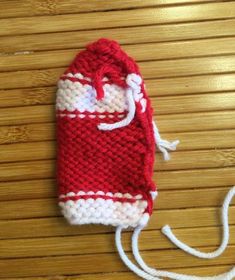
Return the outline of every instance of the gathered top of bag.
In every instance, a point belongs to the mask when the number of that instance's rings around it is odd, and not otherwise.
[[[128,87],[125,79],[128,74],[133,73],[140,75],[139,69],[137,65],[134,60],[130,57],[121,49],[119,44],[115,41],[102,38],[95,42],[87,46],[87,48],[79,53],[75,58],[73,62],[67,70],[66,70],[65,74],[70,73],[74,74],[81,73],[80,78],[86,77],[87,83],[92,82],[97,91],[97,99],[102,99],[104,95],[103,87],[103,83],[108,81],[119,86],[124,87]]]

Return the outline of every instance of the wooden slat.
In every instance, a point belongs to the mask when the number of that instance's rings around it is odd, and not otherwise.
[[[191,131],[221,129],[232,128],[233,124],[234,123],[230,121],[234,118],[234,111],[227,111],[222,112],[218,112],[196,113],[186,114],[166,115],[160,115],[154,120],[158,120],[158,124],[160,131],[165,132],[174,132]]]
[[[189,57],[218,55],[235,53],[235,40],[232,36],[232,38],[209,39],[205,40],[183,41],[177,42],[157,43],[139,44],[137,48],[136,45],[129,45],[122,47],[130,56],[135,57],[136,61],[158,60],[167,59],[176,59]],[[29,53],[25,52],[11,55],[1,55],[1,60],[0,71],[10,71],[27,70],[48,68],[65,67],[70,64],[74,57],[80,50],[64,50]]]
[[[204,169],[180,171],[170,171],[160,172],[154,173],[154,181],[158,182],[158,186],[162,186],[162,188],[169,189],[180,189],[189,188],[212,187],[220,186],[224,185],[231,186],[234,184],[234,176],[232,173],[234,172],[233,168],[219,168],[217,169]]]
[[[175,190],[167,191],[161,191],[161,185],[159,185],[160,191],[160,198],[156,202],[154,208],[161,209],[176,209],[192,207],[213,206],[217,206],[222,204],[222,201],[228,191],[228,187],[224,188],[212,189],[206,189],[192,190],[188,189],[180,191],[173,191]],[[10,192],[8,197],[8,201],[1,201],[1,208],[0,219],[23,219],[27,218],[50,217],[60,216],[60,210],[57,205],[56,190],[56,184],[54,184],[51,189],[51,193],[52,191],[54,196],[53,198],[36,199],[29,199],[15,200],[14,193],[10,198]],[[11,211],[8,211],[10,207]],[[22,204],[24,206],[22,209]],[[18,192],[20,191],[18,188]]]
[[[158,115],[161,114],[184,113],[210,111],[227,110],[231,110],[235,108],[235,92],[228,92],[222,93],[199,94],[196,94],[184,96],[176,96],[164,97],[166,96],[152,97],[151,99],[151,103],[154,110]],[[37,89],[24,89],[0,91],[0,100],[1,102],[0,107],[5,108],[9,107],[33,105],[41,105],[54,104],[55,100],[55,90],[47,91],[47,88],[39,88]]]
[[[188,169],[207,168],[224,167],[235,166],[235,149],[227,149],[223,150],[221,149],[219,150],[212,150],[194,151],[180,152],[176,152],[171,155],[172,160],[168,162],[165,162],[160,154],[157,154],[156,159],[155,170],[175,170],[184,169],[184,170]]]
[[[1,37],[0,44],[0,51],[4,53],[12,53],[24,51],[49,50],[79,48],[83,48],[85,45],[102,37],[112,38],[119,41],[122,44],[133,44],[151,42],[162,42],[166,41],[187,40],[205,38],[211,38],[229,36],[235,36],[235,31],[234,29],[235,19],[227,19],[225,20],[208,21],[198,22],[184,23],[157,25],[133,27],[95,30],[61,32],[40,34],[17,35],[11,36]],[[130,34],[138,34],[138,36],[130,36]],[[207,46],[207,48],[214,48],[211,46]]]
[[[147,89],[150,96],[159,95],[157,96],[164,95],[171,95],[186,94],[199,93],[214,92],[218,91],[219,92],[229,90],[233,90],[235,87],[235,74],[218,74],[220,75],[199,76],[185,77],[173,78],[146,80]]]
[[[26,142],[31,141],[50,140],[55,139],[55,124],[53,123],[45,123],[41,124],[36,124],[8,126],[0,126],[0,142],[1,144],[5,143],[9,143]]]
[[[49,122],[55,120],[55,106],[48,105],[44,106],[32,106],[24,107],[8,108],[4,108],[0,110],[1,119],[0,121],[0,125],[8,125],[21,124],[32,123]]]
[[[158,153],[156,156],[155,170],[170,170],[206,168],[224,167],[235,166],[235,148],[231,149],[202,150],[190,151],[177,151],[172,153],[171,156],[172,160],[165,162],[163,159],[162,154]],[[54,140],[49,142],[39,142],[27,143],[27,146],[23,143],[2,145],[0,152],[0,163],[11,162],[20,162],[32,160],[43,160],[54,159],[56,156],[56,146]]]
[[[42,198],[46,198],[55,197],[57,194],[57,185],[54,179],[42,179],[38,180],[33,180],[6,182],[0,182],[0,201],[7,200],[12,200],[13,197],[14,200],[21,199]],[[191,191],[190,189],[182,190],[179,195],[179,191],[170,191],[166,197],[162,195],[160,200],[157,205],[161,208],[162,206],[169,205],[173,208],[181,207],[200,206],[201,203],[204,206],[215,206],[217,202],[217,198],[219,197],[219,193],[222,192],[222,196],[226,195],[221,190],[217,190],[213,188],[214,189],[203,189],[195,190]],[[204,195],[210,193],[210,198],[216,199],[211,205],[210,201],[207,201],[207,195]],[[191,197],[195,197],[195,201],[190,199]],[[163,190],[160,184],[159,186],[161,191]]]
[[[0,234],[1,239],[36,237],[62,236],[81,235],[112,232],[113,233],[115,229],[112,227],[99,225],[70,226],[62,216],[56,217],[33,218],[10,220],[0,220],[1,229]],[[173,229],[179,228],[202,227],[221,226],[220,217],[220,208],[210,208],[199,208],[160,210],[153,211],[151,218],[147,227],[148,230],[153,229],[153,230],[160,229],[166,224],[170,224]],[[229,223],[234,225],[235,206],[231,206],[229,211],[230,217]],[[221,196],[219,198],[222,205]],[[21,209],[23,208],[21,203]]]
[[[231,2],[227,3],[205,4],[159,8],[151,8],[121,11],[103,12],[79,14],[79,16],[75,14],[66,15],[44,16],[32,17],[9,19],[1,19],[0,22],[1,27],[0,35],[13,35],[39,33],[65,31],[82,30],[96,29],[103,28],[105,25],[106,28],[131,26],[170,23],[218,19],[231,18],[235,17],[235,3]],[[206,9],[207,13],[203,13]]]
[[[147,89],[150,96],[159,95],[175,95],[182,94],[197,93],[201,93],[219,91],[233,90],[235,87],[234,74],[218,74],[220,75],[199,76],[189,77],[185,77],[162,79],[156,79],[146,80]]]
[[[159,115],[154,119],[158,121],[158,124],[161,132],[180,132],[204,130],[223,129],[230,129],[235,128],[235,123],[230,121],[235,117],[235,111],[219,111],[215,112],[194,113],[186,114],[181,114]],[[54,106],[50,105],[46,105],[42,106],[29,106],[25,109],[27,107],[4,108],[0,110],[1,119],[0,120],[0,125],[14,125],[34,123],[51,122],[55,120],[55,110]]]
[[[1,90],[0,93],[0,107],[6,108],[9,107],[21,106],[51,104],[55,102],[55,96],[56,88],[54,87],[44,87],[40,88],[24,88],[9,90]]]
[[[206,276],[211,275],[211,271],[213,271],[213,275],[216,275],[224,273],[230,270],[232,266],[233,265],[216,265],[218,266],[200,267],[171,269],[172,272],[182,273],[190,275],[193,274],[193,275]],[[111,277],[114,280],[122,279],[125,280],[136,280],[139,278],[130,272],[124,272],[116,273],[118,272],[114,273],[105,273],[95,274],[95,279],[98,280],[102,279],[103,280],[110,280]],[[89,280],[94,279],[94,273],[93,275],[89,274],[84,274],[81,276],[69,276],[71,277],[65,279],[61,278],[61,280],[78,280],[76,279],[83,280]],[[37,278],[33,280],[42,280],[44,279],[39,279]],[[14,279],[5,279],[8,280],[16,280]],[[153,266],[155,267],[158,265],[156,264]]]
[[[161,154],[157,154],[156,159],[155,170],[177,170],[184,169],[182,170],[192,169],[207,168],[224,167],[235,166],[235,149],[228,149],[224,150],[220,149],[221,150],[212,150],[194,151],[190,151],[178,152],[172,153],[171,158],[172,160],[165,162],[164,161]]]
[[[104,254],[81,255],[67,256],[58,256],[54,257],[15,259],[4,260],[0,263],[1,275],[3,277],[11,277],[16,276],[20,277],[25,276],[47,276],[58,275],[58,266],[62,274],[67,274],[71,275],[81,273],[113,272],[114,271],[128,271],[127,267],[122,262],[116,253],[106,253]],[[164,250],[142,251],[141,253],[143,257],[150,266],[156,265],[156,259],[160,269],[164,268],[165,269],[173,267],[175,268],[184,267],[190,267],[212,265],[223,265],[232,263],[234,259],[235,246],[229,246],[225,253],[218,259],[218,258],[208,261],[190,257],[185,253],[183,253],[179,250],[174,250],[170,249]],[[208,250],[216,249],[213,247],[208,247]]]
[[[54,159],[56,156],[56,147],[55,142],[49,141],[51,142],[38,142],[28,143],[26,146],[24,143],[20,144],[14,144],[8,145],[10,144],[2,145],[1,147],[0,154],[0,162],[4,162],[5,158],[5,162],[9,162],[20,161],[31,160],[33,157],[35,160],[40,159]],[[3,158],[1,158],[2,155]]]
[[[234,93],[228,93],[223,91],[235,91],[235,74],[218,74],[220,75],[198,76],[190,77],[146,80],[148,95],[152,98],[152,102],[154,102],[154,96],[169,96],[177,95],[180,100],[181,106],[183,106],[184,110],[187,110],[189,104],[200,107],[199,110],[204,110],[205,107],[210,110],[209,106],[217,106],[210,108],[215,110],[221,109],[223,105],[227,108],[231,108],[233,104]],[[4,90],[0,90],[0,107],[11,107],[33,105],[40,105],[51,104],[55,102],[56,87],[42,87],[40,88],[24,88]],[[166,98],[156,99],[158,112],[165,111],[165,106],[173,108],[171,101],[172,96],[168,99]],[[214,95],[204,95],[208,92],[215,94],[220,91],[220,94]],[[185,95],[190,93],[190,96],[184,97],[179,97],[178,95]],[[197,95],[193,98],[192,94],[198,94],[203,92],[203,95]],[[172,99],[176,106],[178,100]],[[183,105],[187,102],[187,106]],[[179,110],[180,106],[175,110]]]
[[[55,85],[58,80],[60,76],[64,71],[66,69],[59,68],[58,69],[36,70],[29,71],[9,72],[0,73],[0,82],[3,83],[0,87],[0,89],[22,88],[29,87],[34,87],[51,85],[55,86]],[[11,78],[14,76],[14,79]]]
[[[113,234],[93,234],[95,235],[90,235],[63,237],[57,237],[29,239],[0,240],[0,258],[44,257],[49,256],[55,256],[78,255],[116,252],[116,249],[114,245],[114,238]],[[220,243],[219,231],[217,227],[213,227],[207,228],[205,227],[201,229],[196,228],[188,229],[176,229],[174,232],[178,237],[191,246],[198,247],[218,246]],[[143,250],[175,249],[174,245],[164,238],[160,230],[153,231],[143,231],[142,236],[141,234],[139,245],[142,251]],[[130,243],[131,233],[123,233],[123,244],[127,251],[130,251]],[[230,229],[230,245],[235,245],[235,226],[231,226]]]
[[[189,132],[167,133],[163,133],[162,136],[166,139],[178,139],[180,140],[180,144],[178,145],[177,150],[189,150],[208,149],[212,149],[229,148],[234,147],[234,141],[235,134],[234,136],[235,131],[233,130],[225,130],[221,131],[217,130],[219,131],[205,131]]]
[[[0,180],[4,181],[17,180],[23,180],[27,178],[28,179],[35,179],[50,178],[55,176],[55,164],[54,160],[50,160],[46,161],[42,161],[14,163],[1,164],[0,167]]]
[[[139,279],[136,275],[131,272],[115,272],[111,273],[104,273],[88,274],[68,276],[60,276],[60,280],[93,280],[95,276],[95,280],[111,280],[109,279],[116,280],[122,279],[125,280],[137,280]],[[206,276],[211,275],[211,271],[213,270],[213,274],[221,274],[231,269],[231,265],[218,265],[216,266],[195,267],[191,268],[192,267],[184,268],[178,268],[170,269],[170,271],[180,273],[184,273],[189,275],[191,274],[201,276]],[[24,278],[20,278],[20,280],[51,280],[51,277],[27,277],[26,279]],[[19,280],[19,278],[5,278],[5,280]],[[153,266],[157,268],[157,263]]]
[[[233,72],[235,67],[235,56],[232,55],[228,56],[214,57],[196,58],[184,59],[161,61],[156,61],[143,62],[139,63],[140,69],[142,69],[143,76],[147,78],[161,78],[187,76],[194,75],[209,74],[218,73]]]
[[[28,180],[24,181],[6,182],[0,182],[0,200],[10,200],[14,197],[15,201],[17,199],[42,198],[56,197],[56,184],[54,180],[52,179],[43,179],[41,180]]]
[[[194,207],[220,207],[230,187],[227,186],[223,188],[219,188],[213,187],[215,188],[197,189],[173,190],[166,191],[159,185],[159,195],[155,203],[154,209],[168,209],[168,207],[172,209],[182,209]],[[235,205],[234,199],[231,203],[231,205]]]
[[[168,171],[159,171],[154,173],[154,180],[158,182],[158,185],[164,188],[169,189],[180,189],[198,187],[208,187],[230,185],[234,184],[234,175],[233,177],[234,167],[225,167],[227,168],[201,169],[190,170]],[[48,178],[53,178],[55,175],[55,164],[54,160],[42,160],[40,161],[33,161],[10,163],[5,163],[0,165],[0,180],[5,181],[26,180]]]
[[[21,199],[44,198],[48,198],[57,196],[57,185],[54,179],[26,180],[20,181],[0,182],[0,201],[8,200],[12,200],[13,197],[14,200]],[[160,196],[161,200],[158,200],[158,207],[169,205],[173,208],[181,207],[200,206],[201,203],[204,206],[215,206],[218,200],[215,200],[219,197],[219,193],[223,191],[212,188],[213,189],[203,189],[203,187],[198,190],[190,191],[190,186],[184,190],[180,191],[175,191],[171,190],[166,198],[164,196]],[[211,201],[207,201],[207,194],[211,193],[209,197],[215,199],[214,205],[209,202]],[[165,189],[159,184],[160,194]],[[190,197],[194,197],[196,199],[191,200]],[[223,192],[221,196],[226,195]]]
[[[161,114],[184,113],[189,113],[206,111],[231,110],[235,109],[235,93],[232,92],[228,93],[224,93],[198,94],[183,96],[175,96],[151,98],[151,102],[154,109],[157,114]]]
[[[88,2],[84,0],[77,1],[73,0],[65,1],[67,0],[57,1],[53,0],[49,2],[44,0],[40,1],[36,1],[26,0],[23,4],[18,1],[13,1],[1,0],[1,7],[4,13],[0,14],[1,18],[14,17],[23,17],[43,15],[54,15],[63,14],[78,13],[92,11],[96,11],[115,10],[133,8],[141,8],[151,6],[171,5],[178,4],[184,4],[197,2],[197,0],[159,0],[156,2],[155,0],[141,1],[136,0],[128,1],[115,1],[110,8],[110,3],[106,1],[94,0]],[[213,2],[213,0],[200,0],[200,2]]]
[[[180,139],[180,145],[178,145],[177,150],[184,150],[207,149],[226,148],[230,148],[234,147],[235,130],[230,130],[216,131],[207,131],[185,132],[162,133],[162,136],[166,139]],[[55,123],[46,123],[38,124],[33,124],[13,126],[0,126],[0,144],[15,143],[22,143],[36,141],[40,141],[55,140]]]
[[[143,62],[139,63],[140,68],[144,77],[148,79],[159,78],[163,78],[176,77],[207,74],[226,73],[235,72],[235,55],[231,55],[229,56],[209,57],[186,59],[178,59],[176,64],[176,60],[157,61],[153,61]],[[52,68],[54,69],[40,70],[25,71],[11,72],[4,72],[0,73],[0,89],[8,89],[30,87],[38,87],[42,86],[55,85],[58,80],[60,76],[65,70],[64,68]],[[14,76],[14,79],[11,78]]]
[[[232,266],[233,265],[221,265],[223,266],[218,265],[216,266],[203,267],[183,268],[175,268],[170,270],[170,271],[179,273],[183,273],[189,275],[194,275],[205,276],[212,275],[211,273],[213,270],[213,275],[216,275],[224,273],[230,270]],[[119,273],[113,273],[95,274],[95,279],[98,280],[102,279],[103,280],[110,280],[111,277],[114,280],[122,279],[125,280],[136,280],[139,278],[130,272],[121,272]],[[77,276],[71,276],[71,278],[61,279],[62,280],[73,280],[77,279],[82,280],[89,280],[94,279],[94,273],[93,275],[85,274],[87,275]],[[14,279],[5,279],[8,280],[16,280]],[[42,279],[33,279],[36,280],[44,280]],[[154,267],[157,267],[157,264],[155,264]]]

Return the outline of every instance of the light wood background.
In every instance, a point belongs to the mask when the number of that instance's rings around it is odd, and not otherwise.
[[[7,279],[45,280],[100,279],[137,279],[120,261],[114,245],[114,228],[99,226],[69,226],[62,217],[57,206],[54,174],[55,166],[55,130],[54,105],[57,79],[71,61],[76,53],[88,43],[102,37],[118,40],[126,51],[138,61],[145,79],[162,135],[169,139],[181,139],[177,152],[172,153],[172,161],[164,163],[158,154],[154,178],[158,182],[159,194],[149,226],[142,234],[140,242],[141,253],[148,264],[159,268],[202,275],[212,275],[229,269],[235,262],[235,210],[234,201],[230,211],[231,237],[229,247],[222,256],[214,260],[200,260],[189,256],[177,249],[158,230],[166,223],[170,224],[179,238],[191,245],[206,251],[213,250],[220,242],[220,231],[219,208],[227,191],[235,182],[235,1],[191,0],[126,0],[122,1],[76,0],[38,0],[12,1],[2,0],[0,7],[0,150],[0,278]],[[125,250],[130,251],[130,231],[124,234]]]

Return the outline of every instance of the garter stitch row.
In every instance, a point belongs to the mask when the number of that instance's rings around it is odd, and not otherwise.
[[[235,268],[227,273],[212,277],[199,277],[168,272],[155,269],[148,266],[140,256],[138,248],[138,238],[142,228],[146,226],[153,209],[153,201],[157,195],[156,186],[152,180],[155,146],[162,152],[165,160],[170,160],[168,150],[175,150],[179,141],[168,142],[162,139],[152,116],[153,111],[137,63],[122,50],[117,42],[105,39],[101,39],[96,42],[88,45],[86,49],[78,54],[72,63],[59,80],[56,103],[58,152],[57,163],[57,178],[59,189],[59,204],[66,219],[72,224],[100,224],[116,226],[116,244],[120,257],[129,269],[144,279],[153,280],[161,280],[165,277],[175,280],[232,280],[235,276]],[[222,254],[229,242],[228,209],[235,192],[235,186],[229,192],[225,199],[222,210],[223,236],[222,243],[218,249],[210,253],[203,253],[184,244],[175,237],[169,226],[164,226],[162,232],[177,246],[195,257],[206,258],[213,258]],[[132,251],[138,266],[131,262],[124,251],[121,242],[121,231],[128,227],[134,228],[134,233],[132,239]]]

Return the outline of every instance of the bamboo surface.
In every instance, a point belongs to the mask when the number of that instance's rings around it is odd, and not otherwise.
[[[220,207],[227,192],[235,180],[235,1],[203,0],[120,0],[115,1],[83,0],[37,0],[13,1],[0,0],[0,209],[0,279],[11,280],[106,280],[117,279],[130,280],[139,279],[122,264],[117,254],[114,243],[114,228],[100,225],[69,226],[61,215],[57,205],[57,188],[55,180],[56,143],[55,134],[55,104],[56,81],[72,60],[75,54],[88,43],[102,37],[118,40],[126,51],[137,60],[143,74],[154,111],[154,117],[164,138],[181,141],[176,152],[171,153],[171,161],[165,162],[157,151],[153,180],[157,182],[159,193],[150,222],[140,237],[141,254],[149,265],[171,271],[201,275],[212,275],[226,271],[235,263],[235,203],[234,199],[229,212],[231,229],[229,246],[223,255],[213,260],[201,260],[187,255],[175,247],[159,231],[163,225],[170,224],[179,238],[188,244],[204,251],[214,250],[219,244],[221,236]],[[131,231],[126,231],[123,235],[124,248],[130,256]]]

